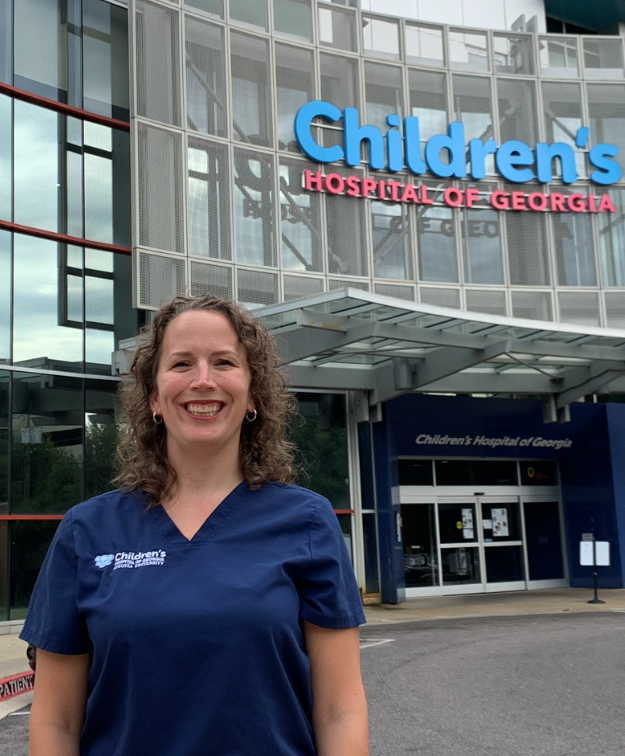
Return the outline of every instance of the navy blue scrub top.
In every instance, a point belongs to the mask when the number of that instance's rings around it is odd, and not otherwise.
[[[80,756],[312,756],[316,753],[312,729],[309,660],[305,650],[301,619],[325,628],[349,628],[365,622],[357,585],[336,515],[327,499],[297,486],[270,483],[252,492],[244,481],[225,498],[190,541],[180,533],[161,505],[147,510],[143,493],[113,491],[73,507],[62,520],[44,562],[32,596],[21,638],[42,650],[64,654],[92,653],[85,721],[80,743]]]

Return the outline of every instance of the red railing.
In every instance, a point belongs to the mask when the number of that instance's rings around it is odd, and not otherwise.
[[[131,127],[127,122],[100,115],[87,111],[19,89],[7,84],[0,83],[0,93],[6,94],[16,99],[50,109],[60,113],[95,123],[129,132]]]
[[[0,220],[0,229],[11,231],[49,240],[73,245],[126,254],[131,254],[131,248],[102,242],[93,241],[80,237],[75,237],[59,233],[18,224],[8,221]]]
[[[46,515],[34,514],[20,514],[10,515],[0,515],[0,521],[25,521],[38,520],[43,521],[58,520],[62,520],[64,516],[63,514],[50,514]]]

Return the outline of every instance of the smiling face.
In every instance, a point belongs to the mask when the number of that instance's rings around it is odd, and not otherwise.
[[[250,375],[245,350],[227,319],[219,312],[196,310],[181,313],[167,327],[162,344],[156,379],[156,388],[150,399],[151,410],[162,417],[167,433],[167,452],[172,461],[180,454],[189,454],[200,445],[212,454],[233,455],[233,460],[238,460],[240,431],[247,410],[253,411],[254,405],[249,393]]]

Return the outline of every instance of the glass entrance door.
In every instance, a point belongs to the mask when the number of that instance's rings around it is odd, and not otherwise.
[[[479,504],[481,511],[481,521],[480,525],[485,573],[485,591],[522,590],[526,588],[526,577],[522,522],[518,497],[479,497]]]
[[[477,525],[477,501],[466,500],[466,501],[439,502],[438,508],[442,582],[444,593],[476,592],[483,583],[483,572],[480,561],[479,536]]]
[[[401,503],[405,585],[407,597],[559,587],[567,585],[557,465],[552,462],[501,460],[483,460],[402,458],[398,461],[399,493]]]
[[[519,497],[513,496],[501,496],[495,497],[476,495],[469,497],[446,499],[440,498],[438,504],[439,536],[443,593],[490,592],[509,590],[524,590],[527,586],[526,581],[525,558]]]
[[[404,562],[404,573],[406,589],[427,589],[440,586],[436,507],[435,503],[421,503],[417,504],[402,505],[402,531]]]
[[[523,518],[519,496],[472,496],[437,497],[438,501],[402,504],[402,525],[405,585],[409,596],[426,595],[433,592],[445,595],[513,590],[523,590],[527,588],[526,552],[523,535]],[[537,535],[535,549],[539,548]]]

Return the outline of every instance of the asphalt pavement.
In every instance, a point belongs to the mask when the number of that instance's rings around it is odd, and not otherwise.
[[[362,649],[362,666],[370,713],[370,756],[548,756],[622,756],[625,752],[625,721],[623,705],[625,686],[625,613],[610,613],[447,620],[368,628],[362,632],[362,640],[371,643],[380,638],[390,642]]]
[[[535,616],[463,618],[366,626],[361,633],[361,654],[363,674],[369,705],[370,733],[370,756],[547,756],[622,756],[625,752],[625,718],[622,711],[625,688],[625,612],[571,613]],[[27,707],[0,720],[0,753],[4,756],[27,756]]]

